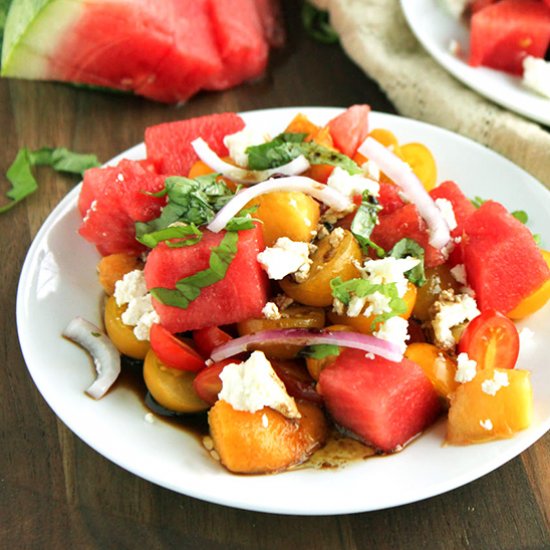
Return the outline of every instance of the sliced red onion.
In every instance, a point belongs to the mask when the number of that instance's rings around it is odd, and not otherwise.
[[[238,167],[226,162],[217,155],[202,138],[197,138],[191,144],[199,158],[216,172],[221,174],[231,180],[240,183],[247,184],[258,183],[266,180],[274,174],[280,174],[290,176],[299,174],[304,172],[311,166],[305,156],[301,155],[297,157],[288,163],[275,168],[259,171],[249,170]]]
[[[331,187],[304,176],[291,176],[268,180],[240,191],[220,210],[212,221],[207,227],[211,231],[215,233],[221,231],[232,218],[250,201],[260,195],[272,192],[279,191],[291,192],[292,191],[303,192],[323,202],[331,208],[337,211],[347,211],[353,207],[353,202],[350,198]]]
[[[440,249],[449,243],[451,238],[448,224],[433,200],[409,165],[403,161],[387,148],[371,137],[369,137],[358,147],[358,152],[376,163],[382,171],[394,181],[402,190],[408,199],[416,205],[420,214],[428,224],[430,235],[429,243],[436,248]]]
[[[250,346],[257,344],[276,343],[301,345],[330,344],[339,346],[359,349],[373,353],[394,362],[402,361],[403,354],[399,347],[391,342],[372,336],[354,332],[347,332],[313,331],[306,329],[281,329],[279,330],[266,330],[234,339],[214,349],[211,355],[211,359],[216,362],[238,354],[248,350]]]
[[[121,368],[121,363],[120,354],[108,337],[96,326],[88,321],[80,317],[75,317],[67,326],[63,332],[63,335],[81,346],[90,354],[94,362],[97,373],[97,377],[90,387],[85,392],[95,399],[99,399],[104,396],[120,374]]]

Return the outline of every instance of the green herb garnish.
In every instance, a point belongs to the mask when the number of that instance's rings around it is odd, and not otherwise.
[[[227,232],[217,247],[212,248],[209,260],[209,267],[204,270],[187,277],[181,279],[177,281],[175,289],[170,289],[159,287],[151,289],[151,294],[163,304],[186,309],[192,301],[198,298],[203,288],[210,286],[220,281],[224,278],[231,263],[237,254],[238,246],[238,233],[234,232]]]
[[[382,208],[375,197],[371,196],[368,191],[363,191],[362,200],[361,204],[357,210],[351,225],[350,230],[360,245],[364,253],[367,253],[369,248],[373,248],[379,257],[386,255],[384,250],[370,239],[371,234],[378,221],[378,213]]]
[[[408,238],[404,238],[397,242],[389,252],[389,256],[399,259],[411,256],[420,260],[420,263],[409,271],[405,272],[407,279],[417,286],[423,286],[426,282],[424,266],[424,259],[425,253],[424,248],[419,245],[416,241]]]
[[[38,184],[32,172],[33,166],[49,166],[58,171],[82,175],[85,170],[101,165],[95,155],[74,153],[64,148],[43,148],[33,151],[23,147],[18,153],[13,163],[8,169],[6,176],[12,187],[5,194],[12,201],[0,207],[0,213],[4,213],[38,189]]]
[[[299,355],[303,357],[308,357],[316,359],[323,359],[332,356],[337,356],[340,354],[340,350],[339,346],[332,344],[317,344],[308,346],[302,350]]]
[[[167,246],[172,248],[176,248],[194,245],[200,241],[202,237],[202,233],[194,224],[186,225],[175,225],[136,237],[138,241],[152,249],[161,242],[166,242]],[[179,239],[173,243],[172,239]]]
[[[325,44],[333,44],[339,41],[338,35],[330,24],[329,19],[329,14],[325,11],[319,9],[307,2],[305,2],[302,8],[302,22],[306,31],[309,36],[318,41]]]

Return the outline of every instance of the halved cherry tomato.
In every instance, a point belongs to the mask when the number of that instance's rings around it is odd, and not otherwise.
[[[198,351],[203,357],[209,357],[214,349],[223,344],[224,344],[233,339],[230,335],[218,327],[214,326],[195,330],[192,333],[192,337]]]
[[[205,368],[205,361],[196,351],[187,344],[172,334],[160,324],[155,324],[151,326],[150,337],[151,347],[156,355],[163,364],[171,368],[195,372]]]
[[[478,370],[501,368],[511,369],[515,366],[519,352],[519,335],[514,323],[505,316],[493,310],[487,310],[472,320],[467,326],[460,340],[458,348],[459,352],[466,352],[469,358],[476,361]]]
[[[316,403],[322,403],[322,398],[315,388],[315,381],[306,369],[304,365],[295,361],[275,360],[270,360],[271,364],[278,377],[282,380],[289,395],[298,399],[304,399]]]
[[[413,171],[422,183],[425,189],[429,191],[435,187],[437,180],[437,169],[435,160],[430,150],[422,144],[418,143],[409,143],[399,147],[405,161],[411,166]]]
[[[204,369],[199,373],[198,373],[193,382],[193,387],[198,396],[204,401],[212,405],[218,400],[218,395],[222,388],[222,382],[219,376],[225,366],[231,363],[239,362],[237,358],[228,358],[213,364]]]

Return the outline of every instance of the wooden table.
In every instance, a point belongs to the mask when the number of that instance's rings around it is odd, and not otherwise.
[[[332,517],[297,517],[248,512],[207,503],[160,488],[131,474],[109,462],[73,435],[52,413],[30,379],[19,348],[15,316],[16,286],[26,251],[44,219],[75,183],[72,179],[39,170],[40,190],[0,219],[2,274],[0,281],[1,314],[0,443],[0,548],[251,548],[319,548],[476,548],[483,549],[550,548],[550,433],[522,455],[475,482],[438,497],[390,510]],[[181,107],[156,104],[139,98],[82,90],[56,84],[0,81],[0,127],[2,134],[0,169],[4,173],[20,147],[63,146],[82,151],[94,151],[103,161],[142,140],[144,128],[150,124],[214,112],[300,105],[344,106],[367,102],[378,111],[395,112],[378,87],[347,59],[338,46],[326,46],[309,40],[302,31],[297,7],[289,0],[285,3],[289,40],[286,48],[274,56],[269,72],[263,80],[222,93],[203,94]]]

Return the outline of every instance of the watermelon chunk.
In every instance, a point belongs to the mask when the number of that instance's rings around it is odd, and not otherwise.
[[[331,136],[336,147],[343,153],[351,157],[355,155],[357,149],[368,136],[368,117],[370,110],[370,106],[366,105],[353,105],[341,114],[331,120],[328,124]]]
[[[469,216],[474,213],[476,209],[471,202],[461,190],[455,182],[451,181],[445,181],[430,191],[430,196],[435,200],[439,198],[447,199],[451,202],[457,225],[457,227],[451,231],[452,237],[458,237],[462,235],[465,223]]]
[[[465,237],[462,244],[463,259],[469,283],[475,292],[478,305],[481,311],[493,309],[505,314],[518,305],[520,301],[539,288],[550,276],[550,271],[529,230],[517,220],[500,204],[493,201],[487,201],[473,214],[468,219],[465,225]]]
[[[327,409],[336,422],[358,436],[365,442],[384,452],[390,452],[398,450],[435,420],[440,410],[440,403],[436,392],[420,366],[405,358],[400,363],[392,362],[382,358],[366,359],[364,351],[352,349],[343,350],[336,360],[321,372],[317,387],[324,399]]]
[[[151,196],[150,193],[155,193],[164,188],[164,178],[151,171],[145,162],[137,161],[123,160],[115,167],[93,168],[85,172],[82,188],[79,198],[78,207],[83,219],[79,232],[84,238],[96,245],[101,254],[105,255],[120,252],[139,254],[144,248],[135,238],[134,222],[139,221],[148,221],[159,216],[161,208],[165,203],[165,198]]]
[[[198,137],[202,137],[218,155],[227,155],[228,151],[223,142],[223,138],[244,128],[244,122],[241,117],[234,113],[221,113],[161,124],[149,127],[145,130],[145,141],[148,157],[155,165],[159,173],[170,175],[187,175],[192,165],[198,158],[190,142]]]
[[[154,306],[160,317],[161,323],[167,330],[174,333],[233,323],[247,319],[262,316],[261,312],[267,301],[267,276],[256,259],[257,255],[264,247],[261,228],[258,226],[253,229],[239,232],[238,252],[228,269],[224,279],[210,286],[203,288],[199,297],[192,301],[186,309],[165,305],[153,299]],[[146,283],[149,289],[158,287],[174,289],[178,280],[208,268],[211,249],[219,244],[224,234],[205,231],[200,242],[192,246],[172,249],[162,242],[149,253],[145,268]]]
[[[400,189],[397,185],[390,183],[380,182],[380,186],[378,200],[382,208],[383,215],[389,214],[397,210],[405,205],[405,201],[401,198]]]
[[[527,55],[543,58],[550,43],[550,8],[538,0],[503,0],[476,12],[471,18],[470,51],[469,63],[473,66],[482,65],[519,75],[523,73],[523,60]]]
[[[373,241],[387,251],[388,251],[399,241],[404,238],[408,238],[415,241],[425,249],[425,266],[432,267],[445,263],[445,258],[439,249],[435,248],[429,244],[429,235],[426,223],[420,215],[415,205],[410,203],[390,213],[385,215],[383,209],[379,218],[379,222],[374,228],[371,235]]]

